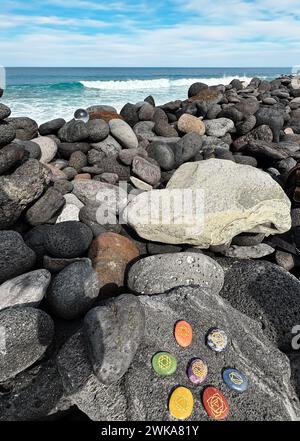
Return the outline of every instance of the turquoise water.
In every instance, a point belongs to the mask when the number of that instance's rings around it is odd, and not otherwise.
[[[149,94],[153,95],[158,105],[174,99],[185,99],[190,85],[196,81],[201,81],[210,85],[221,84],[227,84],[234,78],[239,78],[244,81],[248,82],[255,76],[267,79],[272,79],[282,74],[291,74],[291,68],[6,68],[6,75],[7,86],[2,101],[12,109],[13,116],[29,116],[40,123],[53,118],[60,117],[71,119],[76,109],[98,104],[110,104],[119,110],[128,102],[137,102],[144,99]]]

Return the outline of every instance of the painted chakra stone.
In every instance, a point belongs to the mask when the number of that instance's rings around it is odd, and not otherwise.
[[[160,352],[156,354],[155,354],[153,358],[152,359],[152,366],[153,368],[156,373],[162,376],[167,376],[171,375],[175,373],[177,368],[177,361],[175,357],[171,354],[167,352]]]
[[[198,358],[194,358],[196,359],[191,360],[188,367],[188,372],[187,370],[189,380],[194,384],[200,384],[204,382],[206,378],[208,373],[208,369],[207,364],[200,359]]]
[[[188,322],[184,321],[180,321],[176,323],[174,332],[175,338],[179,346],[184,347],[184,348],[189,346],[192,342],[193,333],[191,325]]]
[[[207,387],[204,391],[202,399],[204,407],[208,415],[215,420],[223,420],[228,416],[229,412],[229,405],[226,399],[222,393],[217,388],[213,387]]]
[[[211,349],[217,352],[219,352],[223,351],[226,347],[228,343],[228,338],[226,334],[223,330],[216,328],[215,328],[211,330],[207,336],[207,344],[210,348]]]
[[[237,392],[241,393],[245,392],[248,388],[248,380],[246,376],[241,372],[235,369],[231,368],[226,368],[223,372],[222,376],[225,383],[229,388]]]
[[[169,403],[169,411],[172,417],[179,420],[185,420],[189,418],[192,414],[194,406],[194,399],[192,394],[190,390],[184,387],[177,387],[173,392],[170,398]]]

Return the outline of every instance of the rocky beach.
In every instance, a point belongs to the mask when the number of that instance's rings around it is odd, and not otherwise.
[[[74,120],[55,118],[40,125],[29,117],[15,117],[7,105],[0,103],[0,421],[92,420],[97,421],[176,421],[168,404],[175,387],[182,386],[191,391],[195,403],[186,419],[193,421],[210,421],[205,400],[208,386],[216,387],[227,400],[226,419],[230,421],[296,421],[300,418],[300,164],[300,86],[293,76],[283,76],[271,81],[254,77],[248,84],[237,79],[226,85],[209,86],[199,82],[192,84],[185,99],[157,105],[152,95],[137,103],[126,103],[120,112],[108,105],[94,105],[85,109],[74,109]],[[248,389],[239,394],[223,380],[226,367],[241,371],[247,379]],[[196,356],[204,360],[207,370],[204,383],[193,384],[187,374],[187,366]],[[223,330],[228,341],[225,349],[216,353],[207,343],[206,336],[214,328]],[[185,348],[174,337],[174,326],[180,321],[187,321],[193,331],[193,338]],[[153,356],[162,352],[171,354],[172,369],[167,376],[160,375],[153,367]],[[186,195],[199,197],[197,209],[185,199]],[[172,217],[164,218],[169,209]]]

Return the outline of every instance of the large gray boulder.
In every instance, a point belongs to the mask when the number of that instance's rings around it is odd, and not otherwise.
[[[46,185],[48,171],[36,160],[29,160],[17,169],[14,173],[9,176],[0,177],[0,229],[6,228],[12,225],[19,217],[24,209],[32,202],[38,199],[43,192]]]
[[[90,259],[84,259],[84,260],[72,263],[71,263],[54,277],[47,295],[47,302],[52,312],[57,316],[67,320],[73,320],[85,314],[92,306],[99,294],[100,288],[100,283],[98,279],[96,271],[93,268]]]
[[[57,360],[58,369],[63,383],[64,392],[68,400],[75,405],[92,420],[97,421],[122,421],[126,420],[127,401],[122,391],[122,386],[118,383],[107,386],[99,382],[94,372],[88,356],[83,330],[80,330],[67,341],[60,351]]]
[[[54,327],[52,319],[43,311],[29,307],[12,307],[0,311],[0,342],[1,346],[0,353],[0,383],[14,377],[21,372],[33,364],[42,357],[52,340],[54,332]]]
[[[222,287],[224,282],[224,274],[220,265],[215,261],[209,257],[202,254],[190,252],[183,252],[181,253],[172,253],[160,254],[143,258],[132,265],[128,273],[128,287],[135,293],[151,295],[162,293],[179,286],[186,286],[195,285],[199,286],[203,289],[207,289],[218,294]]]
[[[143,239],[165,243],[179,244],[189,243],[203,248],[207,248],[212,245],[223,245],[231,242],[232,238],[243,232],[262,233],[267,235],[287,232],[291,228],[290,201],[278,183],[273,180],[270,175],[260,170],[248,165],[237,164],[231,161],[218,159],[210,159],[205,161],[187,163],[181,166],[172,176],[165,190],[156,190],[139,194],[128,205],[125,212],[129,223]]]
[[[144,335],[145,320],[144,311],[138,299],[134,296],[129,294],[125,294],[114,300],[109,301],[89,311],[84,320],[84,327],[89,355],[95,373],[100,382],[107,385],[115,383],[125,374],[128,369]]]
[[[139,299],[144,309],[146,323],[144,337],[128,370],[123,378],[113,385],[106,386],[97,380],[90,365],[83,336],[80,331],[68,341],[60,352],[58,359],[58,366],[68,398],[93,420],[164,421],[172,421],[167,404],[171,392],[177,384],[188,387],[194,395],[195,403],[191,421],[204,421],[208,419],[200,399],[204,388],[209,385],[213,385],[221,390],[228,400],[230,407],[229,420],[235,421],[272,420],[296,420],[300,418],[300,404],[290,383],[290,368],[288,360],[264,335],[259,324],[233,308],[218,295],[203,291],[198,287],[182,287],[157,296],[140,296]],[[168,377],[159,377],[151,368],[151,358],[159,351],[169,351],[177,358],[178,366],[175,374]],[[221,375],[224,367],[236,367],[245,373],[249,381],[249,389],[244,394],[238,394],[232,391],[223,383]],[[186,374],[187,363],[196,356],[201,357],[208,365],[209,373],[206,381],[203,385],[195,387],[189,381]],[[229,338],[229,343],[225,351],[217,354],[205,346],[205,334],[215,325],[225,330]],[[173,336],[174,323],[184,318],[193,326],[193,343],[187,348],[183,349],[178,346]]]
[[[0,283],[4,282],[19,275],[31,270],[36,262],[36,254],[24,241],[21,235],[15,231],[8,231],[0,231]]]
[[[225,276],[224,286],[220,293],[223,298],[229,301],[231,305],[235,308],[258,322],[267,338],[282,351],[287,352],[291,351],[291,345],[293,337],[292,331],[293,327],[300,324],[300,310],[299,306],[300,298],[300,281],[288,272],[279,266],[266,261],[259,261],[222,258],[217,260],[224,270]]]
[[[0,310],[12,306],[27,306],[38,307],[40,303],[45,295],[51,279],[51,275],[50,272],[44,269],[38,270],[23,274],[0,285]]]

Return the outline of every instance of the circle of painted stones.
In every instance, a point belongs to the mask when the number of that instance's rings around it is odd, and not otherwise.
[[[173,418],[180,420],[188,419],[192,414],[194,406],[194,400],[192,392],[186,387],[181,386],[174,389],[169,400],[169,412]],[[209,417],[215,420],[225,420],[229,413],[229,403],[221,391],[214,387],[210,386],[204,389],[202,397],[203,405]],[[177,361],[175,357],[168,352],[159,352],[152,357],[152,366],[155,372],[161,376],[169,376],[174,374],[177,369]],[[245,392],[248,388],[248,380],[244,373],[233,368],[225,368],[222,374],[223,382],[231,389],[239,393]],[[208,367],[206,363],[199,358],[195,358],[189,361],[187,371],[187,375],[190,381],[195,385],[201,384],[206,380],[208,373]],[[228,337],[223,329],[213,328],[208,333],[206,337],[206,343],[209,348],[216,352],[221,352],[225,350],[228,344]],[[193,331],[191,325],[182,319],[175,324],[174,332],[174,336],[178,345],[184,348],[188,347],[192,343]]]

